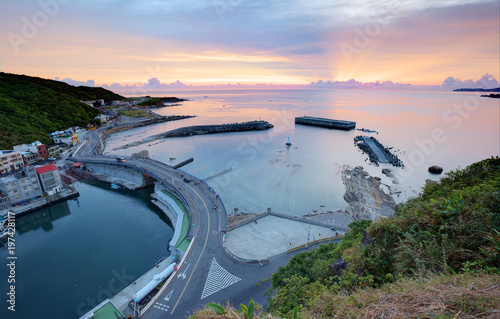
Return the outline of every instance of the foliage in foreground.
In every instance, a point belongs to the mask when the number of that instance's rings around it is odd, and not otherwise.
[[[482,271],[489,273],[498,273],[500,262],[500,160],[497,156],[471,165],[465,169],[453,171],[436,184],[427,184],[420,195],[397,208],[396,216],[371,223],[364,221],[351,224],[352,229],[340,245],[332,243],[322,246],[314,251],[299,254],[292,258],[286,267],[280,267],[272,277],[272,283],[275,293],[271,299],[267,310],[280,315],[288,315],[296,304],[309,310],[320,296],[327,294],[349,295],[360,289],[376,288],[404,277],[410,278],[423,277],[430,273],[451,275],[465,272]],[[349,263],[347,269],[341,274],[334,274],[331,266],[332,262],[341,257]],[[365,244],[360,243],[365,236]]]
[[[359,289],[350,295],[336,293],[328,290],[317,296],[307,308],[302,308],[299,312],[296,306],[290,315],[282,315],[278,313],[269,314],[257,310],[254,315],[259,318],[289,318],[293,319],[334,318],[437,318],[445,319],[460,318],[498,318],[498,310],[500,306],[499,295],[498,275],[492,274],[466,272],[461,274],[451,276],[445,275],[430,275],[423,278],[404,278],[394,283],[386,284],[378,288]],[[223,306],[215,304],[217,311],[208,303],[206,308],[198,311],[190,318],[195,319],[208,318],[247,319],[244,313],[240,312],[229,305]]]

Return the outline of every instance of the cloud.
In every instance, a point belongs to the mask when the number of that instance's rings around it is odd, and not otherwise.
[[[463,88],[483,88],[487,89],[500,87],[499,83],[493,75],[487,73],[482,76],[479,80],[475,81],[471,79],[463,81],[457,78],[451,76],[445,79],[442,85],[444,87],[452,89]]]
[[[88,80],[85,82],[74,80],[68,77],[63,79],[60,79],[60,77],[55,77],[56,82],[57,81],[61,81],[74,86],[85,86],[94,87],[95,85],[95,81],[92,79]]]

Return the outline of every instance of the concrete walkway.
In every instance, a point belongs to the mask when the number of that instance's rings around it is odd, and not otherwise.
[[[333,231],[327,226],[321,226],[288,218],[279,217],[274,215],[267,215],[256,220],[257,222],[247,223],[240,227],[234,229],[227,232],[226,246],[229,251],[240,258],[255,260],[262,259],[266,259],[285,252],[290,249],[320,239],[329,238],[345,234],[341,230]]]

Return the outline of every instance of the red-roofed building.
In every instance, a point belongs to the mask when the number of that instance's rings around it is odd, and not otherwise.
[[[35,168],[37,173],[38,173],[39,179],[44,191],[49,195],[52,195],[62,190],[63,189],[63,185],[58,168],[53,164],[43,166]]]

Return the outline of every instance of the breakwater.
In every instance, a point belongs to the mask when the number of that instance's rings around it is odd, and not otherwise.
[[[273,128],[273,125],[266,121],[251,121],[251,122],[214,125],[207,125],[189,126],[158,134],[144,139],[140,141],[133,142],[114,149],[115,150],[124,149],[146,143],[159,139],[178,137],[185,137],[189,136],[224,133],[265,130]]]
[[[298,124],[323,127],[327,128],[343,130],[350,130],[355,129],[356,123],[351,121],[337,120],[324,118],[312,117],[305,116],[303,117],[295,117],[295,123]]]
[[[404,167],[404,165],[397,155],[392,153],[391,150],[394,148],[383,146],[377,139],[373,137],[363,136],[356,136],[354,139],[354,143],[363,153],[367,154],[371,163],[377,166],[381,163],[387,163],[391,164],[396,167]]]

